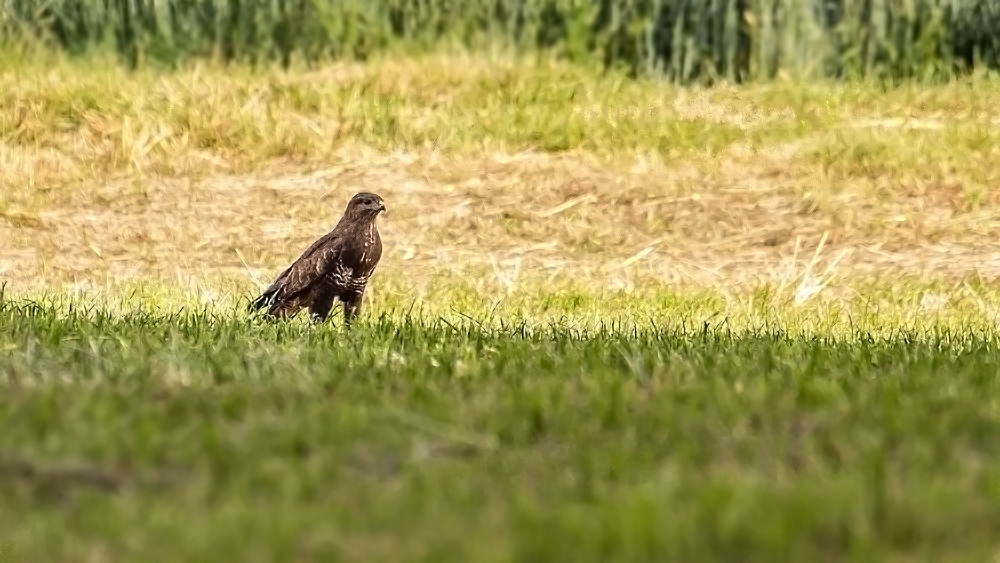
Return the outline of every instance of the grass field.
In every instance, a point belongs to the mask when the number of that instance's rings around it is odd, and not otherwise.
[[[453,55],[278,70],[193,65],[173,72],[126,72],[103,62],[19,61],[0,70],[0,274],[5,284],[0,305],[0,558],[21,561],[332,560],[355,561],[991,561],[1000,550],[1000,340],[997,336],[1000,198],[1000,80],[981,74],[940,86],[776,82],[689,90],[553,62]],[[366,189],[383,195],[390,211],[380,221],[385,250],[360,324],[268,323],[247,313],[245,301],[337,220],[349,196]]]

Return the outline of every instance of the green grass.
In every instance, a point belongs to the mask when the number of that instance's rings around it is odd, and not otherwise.
[[[0,536],[4,555],[18,561],[289,561],[660,561],[664,560],[815,561],[984,561],[994,552],[1000,530],[1000,344],[987,318],[952,308],[950,316],[874,313],[860,305],[838,317],[812,309],[802,312],[758,297],[761,319],[725,307],[717,296],[665,292],[629,297],[587,295],[561,292],[562,321],[534,321],[505,307],[468,306],[437,316],[396,306],[375,308],[356,326],[268,323],[247,315],[239,305],[139,306],[141,293],[117,308],[108,301],[7,299],[0,304],[0,428]],[[574,316],[596,307],[605,316],[574,323]],[[538,294],[521,305],[539,307],[548,297]]]

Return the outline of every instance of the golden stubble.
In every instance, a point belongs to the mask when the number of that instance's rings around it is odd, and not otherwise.
[[[909,274],[941,280],[1000,272],[1000,252],[994,242],[1000,209],[994,189],[1000,173],[994,87],[957,83],[918,93],[904,89],[879,98],[834,86],[783,85],[681,89],[649,82],[624,83],[576,74],[566,67],[477,58],[432,57],[284,72],[195,66],[175,72],[130,74],[112,67],[43,70],[27,67],[0,75],[1,239],[0,273],[12,288],[224,274],[265,282],[335,223],[352,193],[371,190],[385,197],[390,211],[380,221],[385,250],[381,271],[416,281],[442,272],[489,277],[509,286],[520,279],[562,276],[608,288],[644,283],[699,286],[791,283],[808,275],[827,285],[839,278]],[[531,98],[545,79],[584,80],[571,98]],[[588,126],[593,133],[565,150],[546,149],[544,144],[558,141],[560,118],[568,128]],[[532,143],[523,120],[538,119],[538,141]]]

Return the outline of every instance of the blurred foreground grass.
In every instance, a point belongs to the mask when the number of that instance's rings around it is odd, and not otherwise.
[[[357,326],[265,323],[248,315],[235,297],[208,305],[197,296],[145,287],[107,299],[6,298],[0,306],[0,373],[5,389],[0,402],[0,531],[6,555],[18,561],[332,560],[401,561],[643,561],[662,560],[820,561],[987,560],[1000,545],[1000,412],[996,320],[966,300],[942,313],[928,311],[911,295],[870,290],[870,303],[844,308],[805,307],[761,293],[733,306],[721,292],[660,291],[639,296],[577,292],[518,294],[499,304],[477,302],[474,289],[450,284],[453,308],[432,315],[391,294]],[[555,316],[534,321],[525,311],[547,311]]]

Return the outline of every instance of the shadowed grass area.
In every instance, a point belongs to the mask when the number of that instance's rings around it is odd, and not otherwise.
[[[712,560],[982,560],[998,547],[1000,462],[999,347],[995,336],[973,317],[949,322],[884,315],[870,319],[886,331],[877,335],[840,320],[819,331],[756,327],[740,315],[688,323],[685,306],[705,301],[680,294],[659,301],[679,313],[651,321],[608,320],[584,325],[491,321],[487,308],[462,316],[433,317],[383,310],[348,330],[335,324],[265,323],[236,309],[105,308],[57,301],[4,301],[0,308],[0,367],[5,389],[0,402],[1,531],[8,552],[19,561],[97,560],[281,560],[309,558],[378,561],[491,561],[534,560],[584,561]]]

